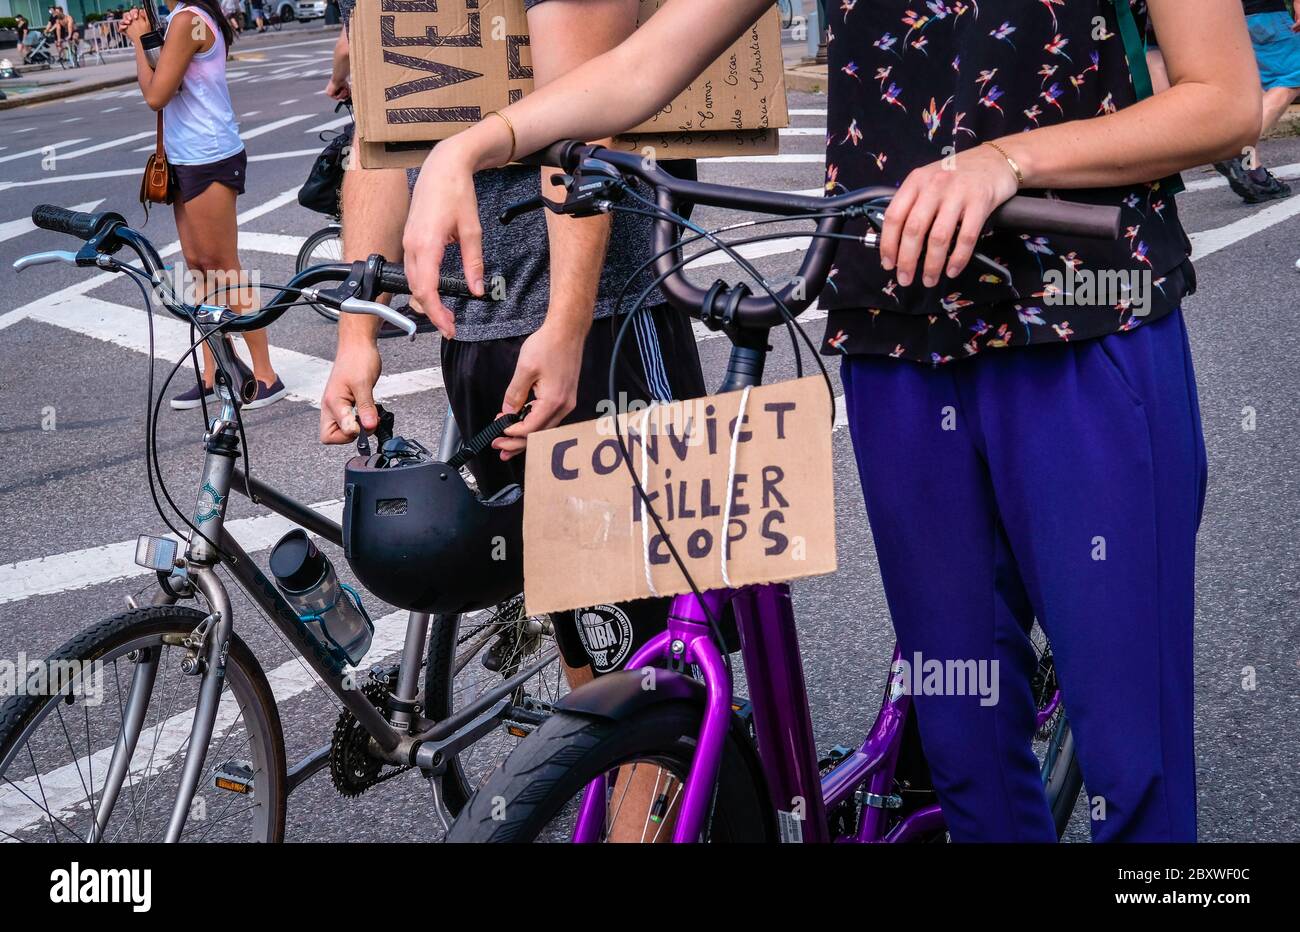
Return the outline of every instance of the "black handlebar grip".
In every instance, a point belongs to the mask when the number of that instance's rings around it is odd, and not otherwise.
[[[515,159],[517,164],[540,167],[545,166],[559,167],[568,172],[573,170],[577,163],[576,150],[587,144],[577,140],[562,140],[536,152]]]
[[[1118,206],[1091,205],[1051,199],[1016,196],[1005,203],[991,218],[990,226],[998,230],[1013,232],[1070,235],[1090,238],[1113,240],[1118,239],[1121,233],[1121,212]]]
[[[380,268],[377,275],[377,281],[382,292],[403,295],[411,295],[410,286],[403,267],[400,263],[384,263]],[[446,276],[441,276],[438,289],[440,296],[476,298],[463,280]],[[498,300],[486,294],[481,300]]]
[[[105,212],[97,213],[80,212],[49,204],[40,204],[32,212],[32,222],[39,228],[74,236],[84,240],[90,239],[97,231],[105,219],[113,215]]]

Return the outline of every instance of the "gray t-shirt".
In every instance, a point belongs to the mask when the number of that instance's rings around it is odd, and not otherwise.
[[[506,206],[538,196],[541,189],[541,171],[534,167],[510,166],[477,174],[475,181],[482,228],[486,288],[502,298],[495,302],[450,298],[443,301],[456,316],[457,340],[476,341],[513,337],[534,332],[544,320],[549,306],[549,246],[545,209],[539,209],[516,217],[508,226],[499,223],[499,216]],[[606,261],[600,279],[594,318],[610,317],[621,289],[651,254],[651,219],[637,215],[615,211]],[[625,312],[654,278],[646,269],[628,287],[622,308]],[[450,277],[463,278],[459,248],[453,244],[446,250],[442,272]],[[650,306],[664,302],[663,295],[656,289],[646,301]],[[419,170],[408,170],[408,183],[413,187]],[[639,188],[644,197],[649,189]]]

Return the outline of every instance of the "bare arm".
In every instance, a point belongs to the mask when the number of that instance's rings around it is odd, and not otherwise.
[[[583,347],[590,328],[613,220],[609,216],[581,219],[546,213],[550,251],[550,298],[546,322],[522,345],[514,375],[502,402],[502,413],[518,411],[533,394],[535,401],[527,419],[512,427],[493,444],[507,460],[523,450],[527,434],[556,425],[575,407]],[[631,35],[636,25],[637,0],[552,0],[535,8],[528,14],[535,86],[541,88],[612,48]],[[550,166],[541,170],[541,191],[546,198],[562,197],[547,181],[558,169]]]
[[[331,75],[325,90],[325,94],[335,100],[345,100],[350,98],[351,93],[348,81],[350,73],[350,46],[346,29],[341,29],[332,54],[332,68]]]
[[[1042,128],[996,141],[1021,166],[1025,187],[1061,189],[1108,187],[1156,180],[1186,168],[1236,155],[1255,142],[1262,116],[1259,80],[1240,5],[1219,0],[1151,0],[1149,7],[1168,69],[1171,89],[1112,114]],[[954,170],[937,163],[915,170],[901,186],[888,211],[880,249],[883,267],[896,270],[897,281],[907,287],[919,273],[926,287],[935,287],[944,273],[950,278],[959,275],[970,259],[989,214],[1017,192],[1017,180],[1008,162],[991,146],[981,146],[958,155]],[[927,253],[923,269],[918,266],[922,249]]]
[[[527,155],[563,138],[597,139],[611,136],[645,120],[690,83],[715,58],[771,5],[771,0],[671,0],[621,44],[508,107],[506,112],[516,132],[516,155]],[[447,242],[460,241],[466,280],[476,292],[482,294],[481,234],[472,184],[472,172],[505,164],[511,155],[511,136],[503,121],[493,117],[435,146],[422,171],[404,241],[406,265],[415,296],[431,317],[450,317],[438,299],[436,288],[443,251]]]
[[[161,110],[179,90],[184,73],[195,55],[212,47],[215,39],[203,20],[193,13],[183,11],[171,20],[155,71],[149,64],[139,39],[149,31],[149,21],[142,11],[129,10],[124,19],[126,32],[135,45],[137,79],[146,103],[154,110]]]

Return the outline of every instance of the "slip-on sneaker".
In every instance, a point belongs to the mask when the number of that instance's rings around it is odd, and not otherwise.
[[[285,397],[287,391],[281,379],[277,377],[274,383],[269,386],[259,381],[257,385],[257,392],[253,400],[243,406],[244,410],[254,410],[268,406]]]

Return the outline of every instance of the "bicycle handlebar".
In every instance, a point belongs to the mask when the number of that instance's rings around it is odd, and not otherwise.
[[[653,186],[658,207],[674,211],[677,201],[784,216],[815,215],[818,219],[816,230],[798,273],[776,293],[779,302],[768,295],[748,295],[698,287],[685,277],[680,247],[672,248],[678,234],[676,223],[664,218],[655,220],[652,239],[661,289],[675,306],[687,313],[707,319],[723,319],[745,328],[768,328],[785,323],[783,307],[795,315],[809,306],[825,285],[839,241],[833,237],[845,227],[847,209],[874,206],[883,210],[897,191],[891,187],[875,187],[827,197],[761,191],[676,178],[640,154],[616,150],[567,139],[519,160],[523,164],[558,167],[572,176],[588,158],[600,161]],[[1121,213],[1118,207],[1083,204],[1052,199],[1015,196],[993,213],[987,225],[990,229],[1011,232],[1067,234],[1100,239],[1117,239],[1121,231]]]
[[[54,205],[42,204],[32,209],[32,221],[39,228],[76,237],[84,241],[96,240],[96,252],[112,253],[123,244],[135,252],[149,275],[156,281],[165,270],[165,265],[151,242],[139,232],[127,226],[125,218],[116,212],[80,212]],[[302,297],[301,292],[322,284],[347,280],[353,267],[345,264],[328,264],[305,269],[256,313],[239,316],[222,325],[225,332],[245,332],[263,328],[275,322],[294,303]],[[363,304],[372,302],[382,293],[409,295],[410,289],[402,264],[374,257],[374,275],[367,294],[355,295]],[[439,282],[439,291],[443,296],[476,298],[462,279],[444,278]],[[361,306],[352,301],[335,299],[325,293],[316,293],[311,298],[345,311],[355,311]],[[164,296],[163,302],[169,311],[183,318],[187,317],[180,302],[173,303]],[[93,255],[89,259],[79,256],[78,264],[93,264]],[[479,300],[496,300],[488,297]]]

